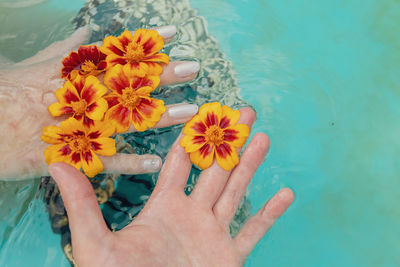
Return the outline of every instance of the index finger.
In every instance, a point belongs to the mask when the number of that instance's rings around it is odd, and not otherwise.
[[[182,192],[186,184],[192,165],[190,159],[188,155],[180,144],[180,141],[182,137],[182,133],[177,139],[171,148],[168,154],[165,162],[160,173],[154,192],[158,192],[162,190],[167,190],[174,189]]]

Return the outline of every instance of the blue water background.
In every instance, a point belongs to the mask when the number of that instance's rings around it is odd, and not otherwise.
[[[250,257],[247,266],[400,266],[400,122],[400,2],[393,0],[348,0],[344,1],[314,0],[287,1],[283,0],[192,0],[191,4],[208,20],[210,33],[216,37],[238,73],[241,95],[257,108],[258,118],[252,132],[265,131],[271,138],[271,148],[268,158],[256,175],[251,186],[250,197],[255,211],[262,206],[265,200],[283,187],[288,186],[294,190],[296,197],[293,205],[260,243]]]
[[[271,137],[271,149],[267,160],[257,173],[250,187],[250,198],[255,212],[270,197],[282,187],[288,186],[294,190],[296,197],[294,204],[259,244],[249,258],[248,266],[400,266],[400,214],[399,143],[400,127],[398,120],[400,113],[400,2],[395,0],[349,0],[345,1],[311,0],[288,1],[284,0],[191,0],[191,4],[208,20],[210,33],[215,36],[237,72],[242,96],[257,108],[258,118],[252,132],[264,131]],[[59,236],[52,234],[46,211],[42,203],[34,200],[10,236],[11,244],[0,253],[0,262],[12,266],[69,266],[61,251]],[[45,6],[71,12],[79,9],[84,1],[61,0],[53,7],[54,0],[46,2]],[[18,240],[21,232],[31,232],[30,240]]]

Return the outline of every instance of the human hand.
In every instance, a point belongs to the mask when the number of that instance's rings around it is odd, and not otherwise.
[[[58,185],[68,214],[74,259],[78,266],[241,266],[256,244],[290,205],[294,197],[293,192],[287,188],[281,190],[260,209],[254,216],[250,218],[238,234],[233,239],[229,232],[229,225],[252,177],[264,158],[269,146],[269,138],[264,134],[258,133],[253,138],[249,145],[242,154],[239,165],[231,171],[225,171],[215,162],[210,168],[203,171],[192,193],[188,196],[183,192],[191,167],[189,156],[179,144],[180,138],[173,145],[163,167],[154,190],[143,210],[128,226],[117,232],[110,232],[105,223],[90,183],[82,174],[72,167],[63,163],[55,163],[49,166],[49,171]],[[254,120],[254,112],[246,108],[241,110],[240,122],[250,126]]]
[[[88,28],[81,28],[66,40],[54,43],[42,51],[39,52],[34,56],[0,71],[0,159],[0,179],[15,179],[30,178],[44,175],[48,175],[47,166],[44,160],[43,152],[47,146],[40,138],[43,127],[57,124],[65,118],[53,118],[48,111],[48,106],[57,101],[53,93],[64,84],[65,80],[60,79],[61,62],[64,55],[70,51],[75,49],[88,38]],[[111,157],[101,157],[104,167],[103,172],[133,174],[156,172],[161,168],[161,159],[155,155],[116,154]],[[197,74],[199,65],[195,63],[182,61],[174,61],[163,67],[160,85],[166,85],[191,81]],[[197,105],[181,104],[166,106],[167,110],[155,126],[157,128],[183,123],[190,119],[197,111]],[[155,29],[164,37],[165,41],[172,39],[176,31],[175,26],[168,26]]]

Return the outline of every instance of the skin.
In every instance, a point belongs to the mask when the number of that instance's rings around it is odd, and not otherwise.
[[[105,223],[90,183],[82,174],[72,167],[63,163],[55,163],[49,166],[49,171],[57,182],[68,214],[72,238],[73,255],[77,265],[82,267],[89,266],[242,266],[246,259],[257,243],[274,223],[286,210],[295,198],[293,192],[287,188],[282,189],[272,198],[252,217],[248,221],[236,236],[232,239],[229,233],[229,225],[252,177],[266,155],[269,145],[269,139],[264,133],[257,133],[241,156],[239,165],[229,172],[224,170],[215,163],[208,169],[204,170],[190,196],[185,196],[184,189],[191,167],[189,156],[179,144],[180,136],[171,149],[160,174],[155,189],[141,213],[125,228],[117,232],[110,232]],[[242,109],[239,123],[252,124],[254,120],[254,112],[249,109]]]
[[[0,180],[33,178],[44,175],[48,175],[47,166],[44,160],[43,152],[48,145],[40,139],[43,127],[57,124],[66,118],[55,118],[50,115],[47,109],[49,105],[57,101],[53,93],[64,84],[65,80],[60,79],[61,61],[72,50],[76,51],[78,46],[86,41],[88,34],[88,28],[81,28],[66,40],[54,43],[34,56],[16,64],[0,64],[0,159]],[[102,157],[104,172],[134,174],[149,172],[143,168],[143,161],[147,159],[155,159],[161,161],[160,157],[153,155],[137,155],[117,154],[112,157]],[[179,77],[174,74],[174,66],[183,62],[172,62],[164,67],[160,85],[166,85],[191,81],[198,73],[184,77]],[[189,120],[191,116],[178,119],[169,118],[167,111],[155,127],[155,128],[168,126],[183,123]],[[129,131],[136,131],[132,127]]]

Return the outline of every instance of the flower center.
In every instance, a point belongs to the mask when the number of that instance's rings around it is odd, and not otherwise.
[[[127,45],[126,50],[125,56],[129,62],[138,62],[145,58],[145,55],[143,47],[136,43],[132,42]]]
[[[97,66],[90,60],[85,60],[85,61],[81,66],[81,70],[86,74],[87,74],[97,69]]]
[[[90,143],[89,139],[85,136],[79,136],[75,138],[70,142],[71,149],[77,152],[82,153],[86,152],[90,150]]]
[[[216,145],[220,145],[223,141],[224,135],[224,131],[219,127],[215,125],[212,125],[206,130],[205,134],[205,138],[207,142],[213,143]]]
[[[141,102],[141,97],[136,91],[131,88],[125,88],[122,92],[121,101],[122,105],[126,106],[125,107],[133,109],[134,108]]]
[[[80,100],[75,102],[71,102],[71,106],[74,111],[76,115],[81,115],[85,114],[85,112],[87,108],[87,102],[83,99]]]

